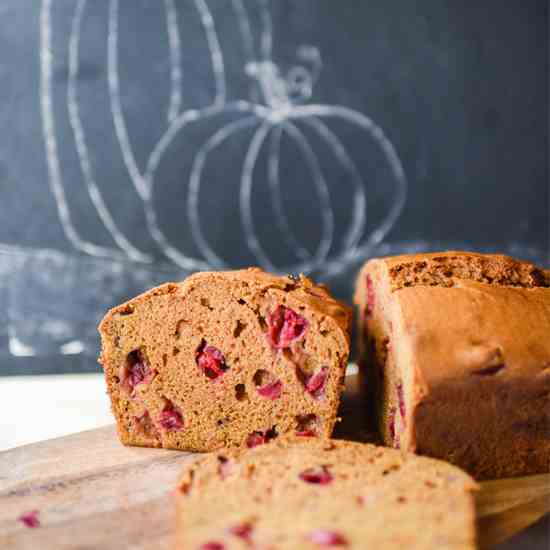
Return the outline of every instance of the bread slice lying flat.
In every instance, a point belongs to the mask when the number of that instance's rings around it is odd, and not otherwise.
[[[221,550],[239,548],[302,549],[336,548],[377,549],[475,549],[475,517],[473,496],[476,486],[470,477],[457,468],[441,461],[412,455],[403,456],[400,451],[367,444],[336,440],[294,438],[277,441],[251,450],[213,453],[186,467],[176,492],[177,514],[177,549]]]

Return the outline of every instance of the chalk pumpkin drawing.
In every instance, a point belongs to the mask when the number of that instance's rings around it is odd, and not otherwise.
[[[327,277],[339,272],[368,254],[394,224],[402,209],[406,193],[406,180],[399,157],[382,130],[366,115],[341,105],[310,103],[322,66],[320,52],[313,46],[301,46],[297,52],[297,64],[284,73],[272,58],[273,38],[269,0],[257,0],[261,23],[258,54],[255,50],[253,32],[243,0],[230,0],[247,60],[243,70],[250,80],[250,98],[228,100],[226,68],[214,17],[206,0],[192,0],[204,32],[212,70],[214,95],[210,106],[183,109],[181,55],[184,45],[178,26],[178,12],[175,0],[159,1],[159,9],[164,9],[169,48],[170,90],[166,129],[141,170],[135,156],[121,99],[118,61],[119,37],[119,0],[109,0],[107,56],[107,73],[111,116],[125,166],[136,193],[142,201],[149,231],[162,254],[175,265],[186,271],[231,267],[205,236],[198,203],[203,182],[203,173],[212,152],[236,135],[246,130],[253,132],[239,172],[239,212],[235,217],[242,226],[245,242],[258,264],[267,269],[283,272],[312,272]],[[77,0],[72,22],[68,54],[67,108],[85,185],[98,217],[111,236],[114,247],[101,246],[87,241],[79,234],[66,199],[52,104],[51,13],[53,0],[43,0],[41,14],[41,107],[50,185],[65,234],[77,250],[91,256],[146,263],[152,262],[151,251],[141,250],[123,230],[106,204],[96,181],[78,101],[80,31],[88,0]],[[218,127],[198,148],[193,160],[184,205],[189,226],[181,229],[190,232],[199,254],[192,255],[171,242],[161,227],[154,197],[162,185],[158,173],[174,142],[184,139],[188,127],[219,119]],[[311,176],[321,220],[320,237],[316,250],[310,252],[292,229],[286,213],[279,179],[281,139],[293,142]],[[387,164],[394,184],[387,189],[392,196],[382,220],[373,228],[367,229],[367,187],[364,177],[331,124],[334,120],[354,127],[354,139],[378,150]],[[254,185],[267,185],[278,231],[297,260],[284,265],[275,265],[258,236],[251,198]],[[304,133],[304,128],[313,133],[329,148],[339,169],[352,185],[343,192],[351,193],[353,206],[346,227],[336,227],[327,180],[315,150]],[[267,150],[268,172],[265,181],[256,181],[254,171],[261,149]],[[239,116],[228,124],[224,118],[230,112]],[[335,235],[339,236],[339,246],[335,247]]]

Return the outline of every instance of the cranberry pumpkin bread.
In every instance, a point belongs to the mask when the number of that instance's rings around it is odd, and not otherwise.
[[[476,486],[471,478],[454,466],[432,459],[411,455],[404,457],[396,450],[360,443],[312,438],[287,438],[248,451],[220,452],[203,457],[186,467],[175,495],[177,503],[177,548],[183,550],[229,550],[234,548],[305,549],[333,548],[434,549],[475,549],[474,504],[472,494]]]
[[[287,433],[309,436],[329,436],[335,423],[349,351],[350,310],[331,297],[326,288],[314,285],[307,277],[280,277],[253,268],[239,271],[198,273],[177,284],[165,284],[111,310],[100,324],[102,347],[101,359],[120,438],[124,444],[202,451],[245,444],[251,447]]]
[[[406,450],[444,459],[461,467],[479,479],[494,478],[548,472],[550,463],[550,272],[505,256],[475,254],[464,251],[391,257],[371,260],[361,270],[357,283],[355,301],[359,308],[360,351],[366,383],[375,392],[380,429],[386,444]]]

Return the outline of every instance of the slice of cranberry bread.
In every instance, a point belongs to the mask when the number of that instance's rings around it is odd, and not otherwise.
[[[177,509],[176,548],[194,550],[227,550],[235,548],[304,549],[334,548],[433,549],[475,549],[475,516],[473,496],[476,486],[472,479],[456,467],[443,462],[410,454],[406,458],[398,451],[373,445],[339,440],[287,438],[248,451],[220,452],[205,456],[185,468],[175,495]]]
[[[367,386],[375,389],[380,429],[386,444],[450,461],[480,479],[514,476],[550,471],[550,272],[505,256],[475,254],[462,251],[373,259],[364,266],[357,281],[356,302],[359,308],[359,344]]]
[[[295,433],[305,436],[329,436],[335,423],[349,351],[350,310],[331,297],[326,288],[314,285],[307,277],[280,277],[252,268],[238,271],[197,273],[179,284],[165,284],[111,310],[99,325],[103,345],[100,360],[104,368],[108,390],[121,441],[125,444],[199,451],[210,451],[224,446],[255,445],[266,442],[280,434]]]

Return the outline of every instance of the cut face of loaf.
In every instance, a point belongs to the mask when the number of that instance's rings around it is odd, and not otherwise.
[[[244,452],[228,453],[224,451],[202,457],[184,470],[176,496],[177,548],[204,549],[256,548],[291,549],[348,548],[471,550],[475,549],[475,520],[473,496],[476,486],[472,479],[457,468],[442,462],[412,455],[405,458],[396,450],[371,445],[344,441],[296,438],[296,440],[278,441]]]
[[[550,273],[508,257],[455,252],[378,259],[368,262],[359,274],[355,301],[358,306],[362,373],[369,388],[375,393],[380,430],[387,445],[448,460],[481,479],[549,472],[550,466]]]
[[[325,288],[316,286],[307,278],[276,277],[254,268],[239,271],[195,274],[180,284],[166,284],[110,311],[99,326],[102,339],[102,363],[121,441],[130,445],[153,446],[194,451],[208,451],[226,446],[256,446],[282,434],[295,433],[304,437],[329,436],[335,423],[349,351],[349,310],[331,297]]]

